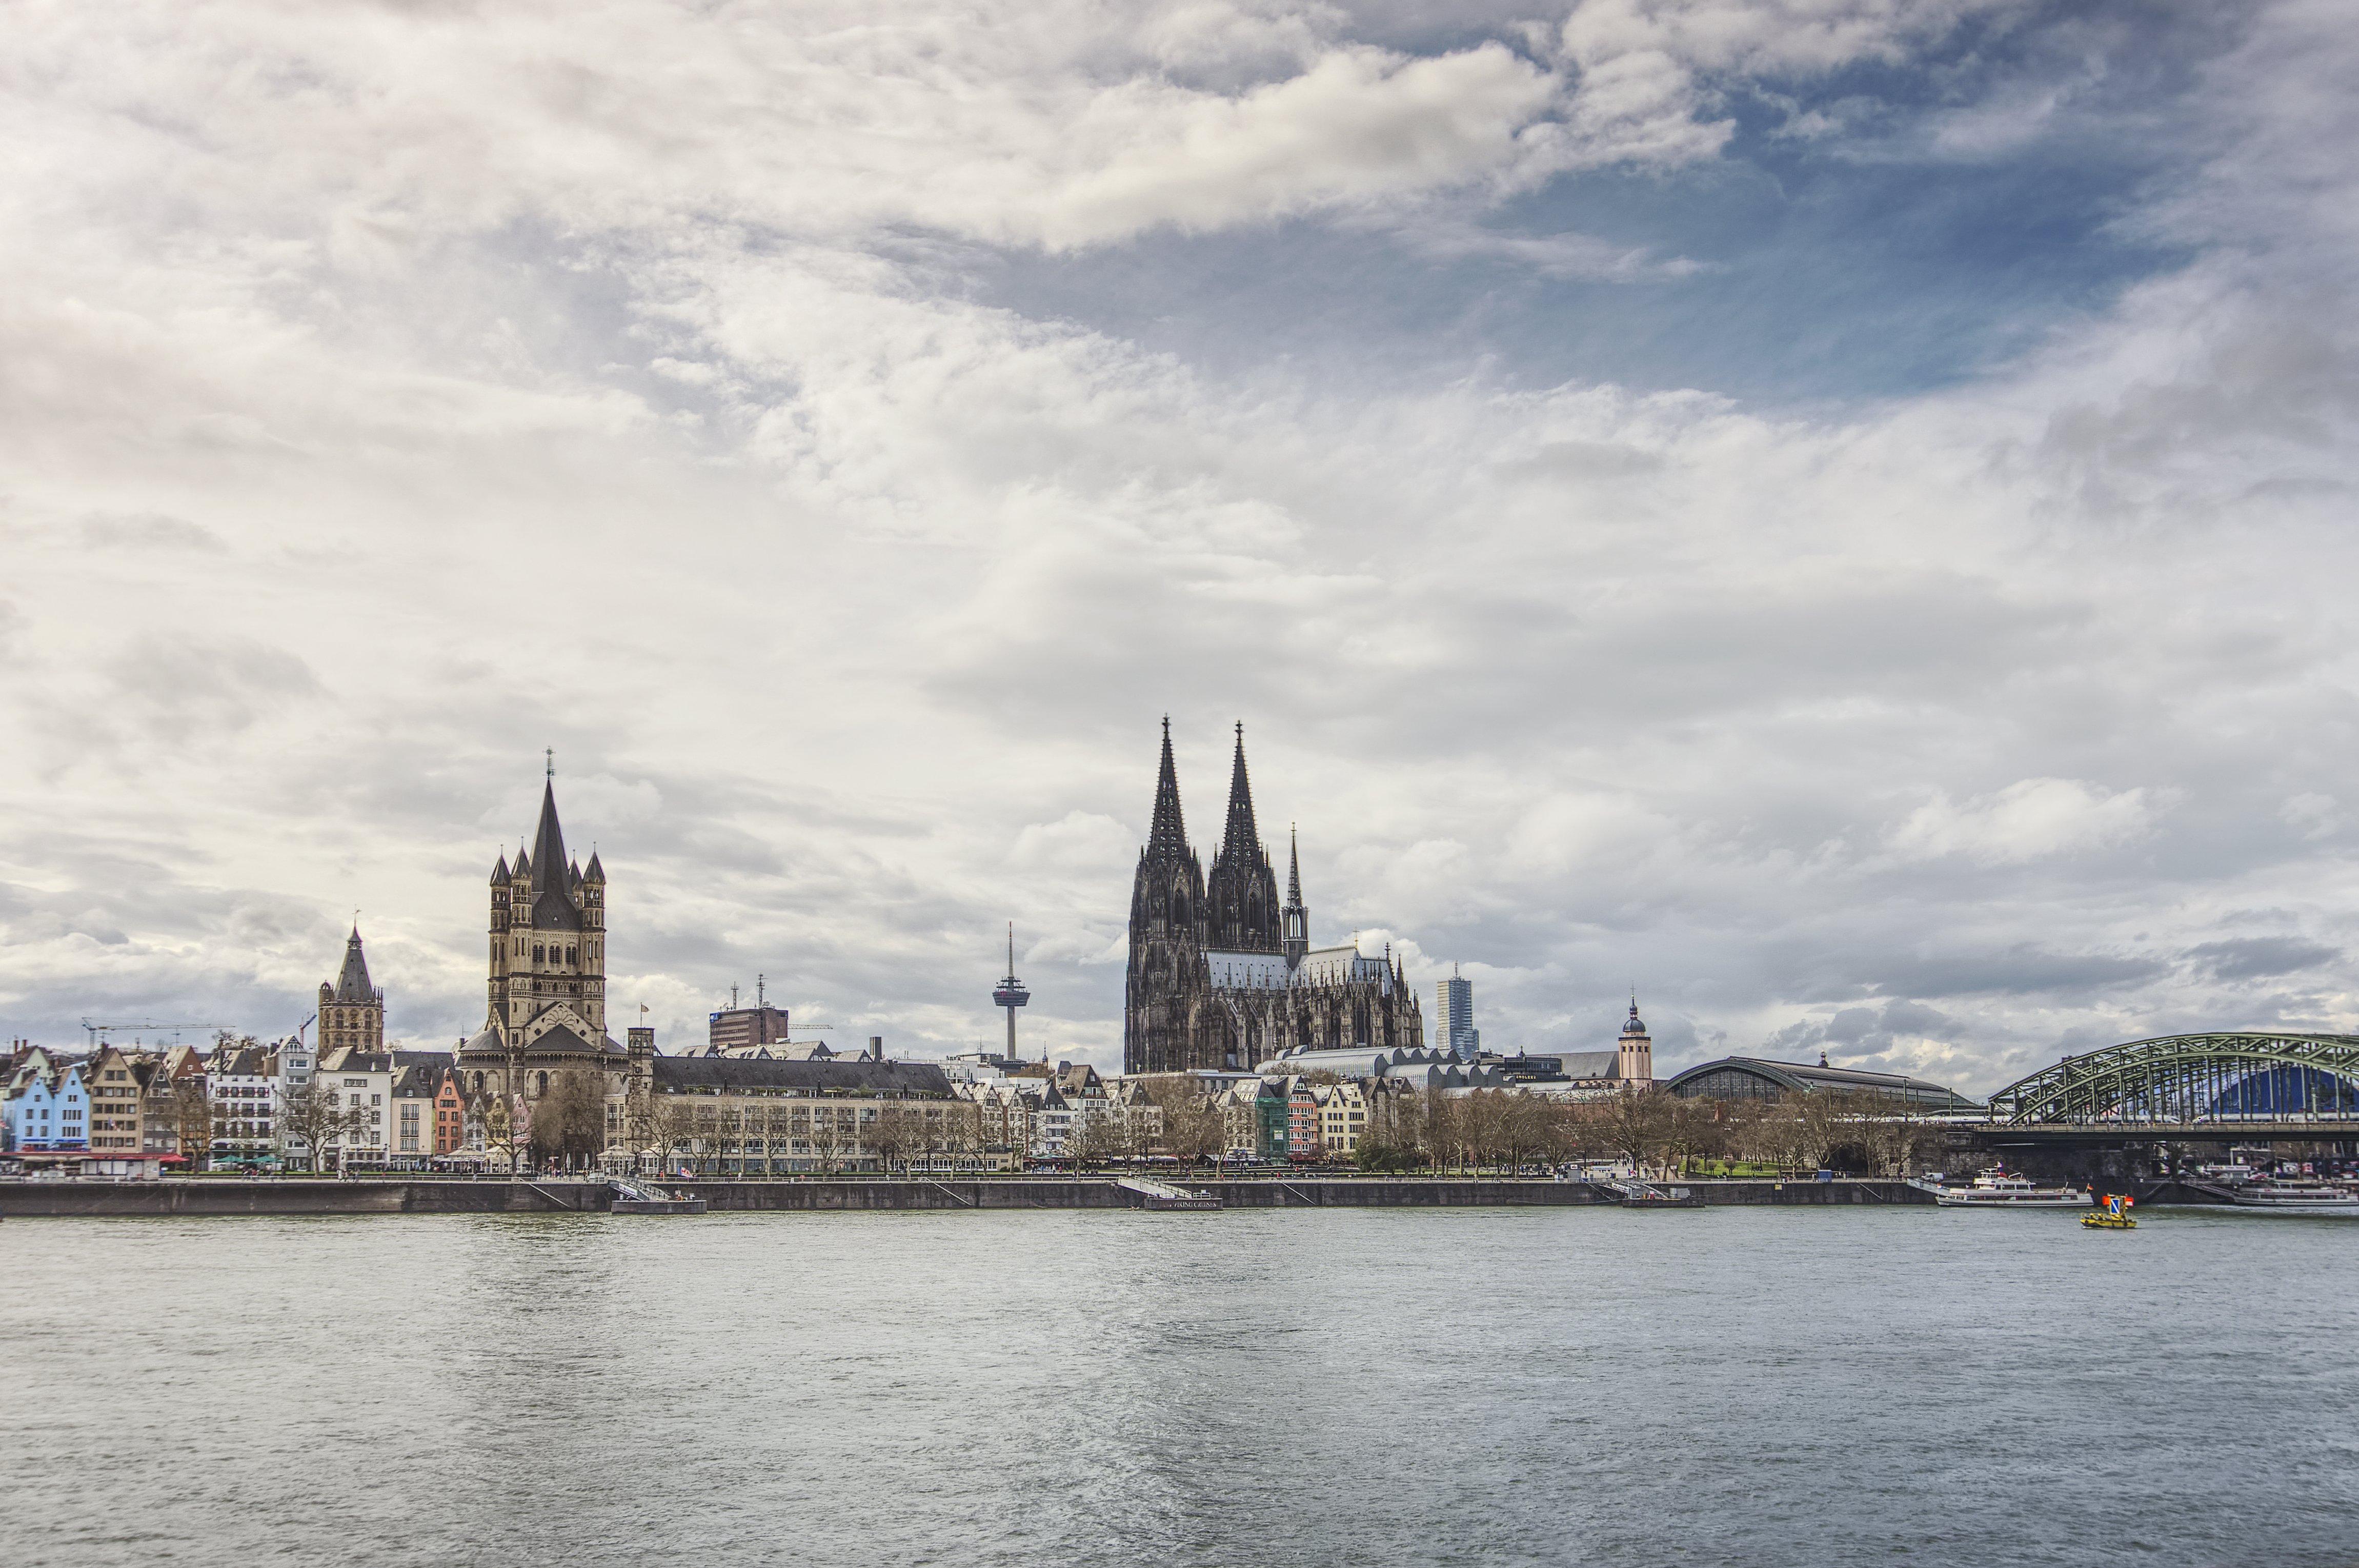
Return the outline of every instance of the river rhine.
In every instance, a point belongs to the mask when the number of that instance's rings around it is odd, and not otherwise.
[[[2359,1564],[2359,1222],[2196,1211],[2150,1212],[2135,1234],[2084,1233],[2070,1215],[1906,1209],[1631,1213],[1606,1209],[430,1217],[9,1221],[0,1227],[0,1554],[18,1568],[141,1564],[1203,1564],[1993,1565]]]

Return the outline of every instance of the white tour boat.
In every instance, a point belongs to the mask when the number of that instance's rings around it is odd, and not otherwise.
[[[1969,1188],[1938,1186],[1931,1188],[1937,1205],[1984,1208],[2089,1207],[2093,1200],[2088,1192],[2066,1187],[2043,1187],[2022,1176],[1995,1171],[1976,1176]]]
[[[2332,1183],[2307,1178],[2277,1179],[2265,1178],[2237,1184],[2230,1189],[2232,1202],[2238,1206],[2282,1209],[2359,1211],[2359,1194]]]

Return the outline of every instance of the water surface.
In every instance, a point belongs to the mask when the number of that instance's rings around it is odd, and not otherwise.
[[[2359,1225],[2341,1218],[2156,1212],[2133,1234],[2085,1234],[2069,1214],[1910,1210],[1537,1210],[1236,1212],[13,1220],[0,1226],[0,1539],[19,1568],[147,1563],[462,1564],[2359,1564],[2359,1350],[2351,1333]]]

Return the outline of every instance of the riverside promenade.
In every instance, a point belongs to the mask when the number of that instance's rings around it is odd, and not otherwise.
[[[200,1178],[155,1181],[0,1181],[0,1219],[67,1216],[364,1214],[386,1214],[598,1213],[610,1208],[615,1190],[604,1181],[524,1181],[371,1177],[347,1180]],[[711,1212],[954,1211],[1142,1208],[1144,1199],[1112,1177],[676,1181],[659,1185],[706,1199]],[[1186,1181],[1186,1186],[1217,1195],[1224,1208],[1357,1208],[1612,1205],[1614,1192],[1586,1181],[1538,1179],[1258,1177]],[[1888,1204],[1930,1203],[1929,1196],[1901,1181],[1841,1180],[1832,1181],[1681,1181],[1709,1205]]]

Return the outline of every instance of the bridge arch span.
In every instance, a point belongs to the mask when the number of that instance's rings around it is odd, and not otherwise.
[[[2111,1125],[2164,1127],[2229,1123],[2259,1127],[2359,1120],[2359,1036],[2256,1031],[2173,1035],[2134,1041],[2065,1059],[1995,1093],[1989,1101],[1993,1120],[2021,1127]]]

